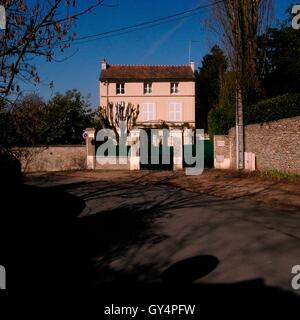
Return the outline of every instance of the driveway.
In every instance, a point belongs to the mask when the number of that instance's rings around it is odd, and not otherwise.
[[[85,201],[85,207],[77,219],[78,224],[76,252],[88,262],[85,266],[89,271],[88,282],[91,287],[109,287],[114,284],[150,283],[158,284],[167,280],[173,282],[191,282],[195,284],[209,285],[247,283],[255,283],[265,287],[271,287],[284,292],[289,291],[299,296],[300,291],[293,291],[291,285],[291,268],[300,264],[300,215],[242,199],[231,200],[192,192],[174,187],[151,183],[149,178],[146,183],[142,176],[125,178],[120,172],[109,179],[98,177],[94,179],[73,175],[58,175],[28,176],[27,184],[42,187],[47,187],[69,193]]]

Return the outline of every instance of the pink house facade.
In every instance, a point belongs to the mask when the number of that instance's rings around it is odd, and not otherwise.
[[[172,65],[109,65],[104,59],[101,63],[100,90],[100,106],[106,106],[110,103],[131,103],[136,106],[139,105],[140,111],[137,124],[142,127],[149,127],[165,123],[171,127],[181,126],[183,123],[195,128],[195,88],[194,63],[186,65],[170,66]]]

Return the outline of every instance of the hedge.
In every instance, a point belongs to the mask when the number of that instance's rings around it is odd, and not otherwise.
[[[261,101],[253,105],[247,106],[244,107],[244,125],[274,121],[286,118],[290,118],[300,116],[300,94],[285,94],[274,98]],[[218,107],[214,107],[209,113],[208,118],[209,135],[211,136],[219,134],[227,134],[230,128],[235,125],[235,116],[233,111],[234,107],[233,106],[232,110]]]
[[[300,94],[286,94],[279,96],[266,100],[261,101],[256,104],[244,108],[244,125],[250,124],[267,122],[274,121],[285,118],[289,118],[293,117],[300,116]]]

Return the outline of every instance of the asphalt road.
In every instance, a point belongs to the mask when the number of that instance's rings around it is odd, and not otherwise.
[[[292,292],[299,296],[300,291],[293,290],[291,284],[292,277],[291,270],[294,265],[300,265],[300,214],[294,214],[244,200],[227,200],[186,191],[181,189],[143,183],[142,180],[123,182],[81,178],[62,176],[30,177],[27,183],[34,186],[45,187],[72,194],[84,201],[85,207],[80,213],[77,219],[78,225],[76,236],[79,255],[87,261],[89,273],[88,280],[92,287],[108,287],[114,284],[147,283],[157,284],[167,282],[190,283],[208,285],[247,283],[255,283],[265,287]]]

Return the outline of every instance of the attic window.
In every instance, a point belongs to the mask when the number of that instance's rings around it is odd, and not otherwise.
[[[146,82],[148,83],[144,83],[144,94],[151,94],[152,92],[152,83],[150,82]]]
[[[125,94],[125,83],[117,83],[116,86],[116,94]]]
[[[179,83],[177,82],[172,82],[171,85],[170,90],[171,94],[177,94],[179,91]]]

